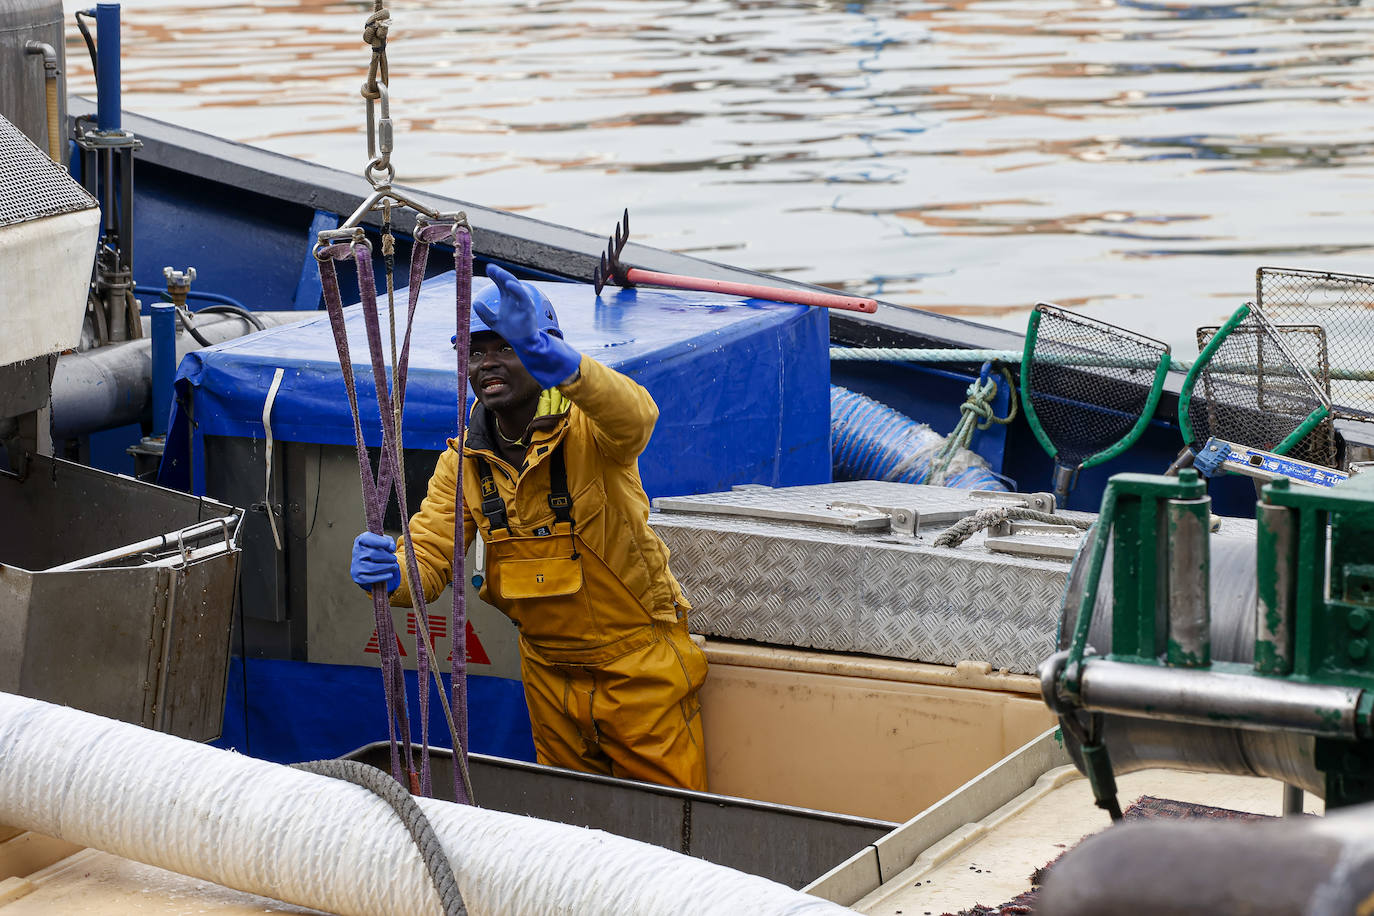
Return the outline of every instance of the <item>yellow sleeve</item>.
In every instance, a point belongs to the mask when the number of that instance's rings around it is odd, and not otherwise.
[[[587,355],[582,355],[578,377],[573,381],[559,386],[559,390],[582,411],[591,422],[594,438],[600,451],[609,459],[625,464],[633,462],[648,444],[658,417],[658,408],[648,391],[626,376],[601,364]]]
[[[455,493],[458,479],[458,469],[461,458],[456,444],[451,444],[441,455],[429,482],[426,495],[419,510],[410,518],[409,527],[426,601],[435,601],[452,580]],[[397,558],[403,572],[401,584],[390,598],[392,606],[411,607],[412,603],[403,544],[398,546]],[[470,514],[464,513],[464,543],[471,543],[475,527]]]

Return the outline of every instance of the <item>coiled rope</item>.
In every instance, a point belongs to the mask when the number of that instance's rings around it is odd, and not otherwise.
[[[983,364],[979,378],[969,385],[964,403],[960,406],[961,418],[932,460],[930,473],[926,482],[932,485],[944,485],[952,463],[962,450],[969,449],[974,431],[987,430],[992,424],[1007,425],[1015,419],[1019,405],[1015,382],[1009,369],[1003,365],[997,366],[1008,392],[1008,414],[998,418],[991,405],[1000,385],[992,373],[994,364],[990,361]]]
[[[423,812],[408,792],[384,771],[355,760],[318,760],[293,764],[292,768],[348,782],[368,789],[388,804],[404,825],[417,847],[440,900],[445,916],[467,916],[467,911],[450,862],[435,831]]]
[[[1071,526],[1085,531],[1093,524],[1093,519],[1079,519],[1040,511],[1024,507],[1004,506],[985,508],[956,522],[938,536],[932,544],[936,547],[957,547],[978,531],[993,527],[1006,521],[1019,520],[1035,521],[1060,526]]]

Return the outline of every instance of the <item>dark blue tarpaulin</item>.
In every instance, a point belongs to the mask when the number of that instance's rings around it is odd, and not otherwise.
[[[648,289],[608,290],[598,298],[586,284],[539,282],[558,312],[566,339],[573,347],[631,376],[647,388],[660,406],[660,419],[640,467],[649,496],[719,491],[744,482],[786,487],[830,480],[828,325],[826,311],[712,294]],[[275,439],[342,445],[353,444],[352,424],[328,318],[321,312],[314,317],[191,353],[183,359],[176,377],[177,397],[160,482],[200,493],[199,440],[205,435],[263,438],[263,403],[276,369],[286,370],[270,416]],[[415,319],[404,423],[405,446],[439,451],[456,429],[456,363],[450,340],[454,332],[454,277],[448,274],[426,280]],[[360,308],[345,310],[368,444],[380,445],[381,436]],[[490,282],[478,276],[475,291]]]

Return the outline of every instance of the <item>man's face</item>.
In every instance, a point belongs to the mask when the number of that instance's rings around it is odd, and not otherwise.
[[[494,332],[487,331],[472,334],[469,361],[469,379],[479,401],[488,409],[499,414],[536,402],[541,392],[541,387],[523,366],[516,354],[506,341]]]

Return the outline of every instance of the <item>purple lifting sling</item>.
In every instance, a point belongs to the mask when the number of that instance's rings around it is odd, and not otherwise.
[[[404,399],[413,320],[432,243],[452,242],[456,275],[457,441],[464,437],[472,274],[471,230],[462,222],[433,222],[419,218],[411,257],[408,311],[403,343],[395,357],[394,390],[389,384],[384,355],[371,246],[360,229],[347,240],[317,246],[316,253],[326,303],[353,420],[360,477],[368,531],[382,535],[386,505],[394,491],[402,521],[409,519],[401,461],[399,418]],[[431,675],[439,685],[440,701],[445,705],[454,744],[454,781],[456,801],[472,803],[467,761],[466,614],[462,571],[464,566],[462,465],[460,460],[455,509],[451,708],[443,695],[442,682],[432,663],[425,599],[408,525],[403,527],[407,572],[417,624],[417,657],[421,742],[420,769],[417,786],[403,673],[386,587],[380,584],[373,587],[373,605],[380,651],[393,777],[427,796],[432,794],[429,754],[428,717]],[[380,459],[374,474],[364,438],[335,262],[352,260],[356,266],[362,309],[383,436]]]

